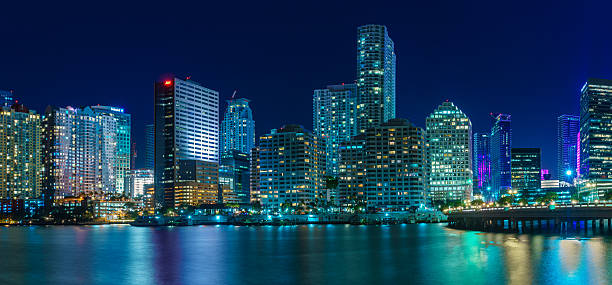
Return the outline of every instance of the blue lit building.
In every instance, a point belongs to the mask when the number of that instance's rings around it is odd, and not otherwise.
[[[383,25],[365,25],[358,27],[357,50],[357,85],[359,94],[358,99],[358,104],[357,129],[361,132],[365,132],[366,129],[379,126],[383,123],[395,117],[395,107],[396,63],[396,55],[394,51],[394,43],[389,36],[387,27]]]
[[[154,83],[155,150],[154,177],[156,208],[167,207],[175,207],[182,204],[194,205],[211,199],[203,198],[203,193],[208,193],[214,187],[218,187],[219,129],[219,93],[189,79],[184,80],[176,77]],[[207,174],[203,179],[181,179],[181,173],[187,161],[196,166],[191,168],[208,173],[214,170],[216,174]],[[193,173],[193,177],[204,176],[199,173]],[[181,196],[181,193],[191,193],[187,196]],[[213,175],[217,181],[209,185],[214,180]]]
[[[512,143],[511,116],[508,114],[498,114],[494,117],[495,121],[491,131],[490,146],[491,172],[491,197],[493,200],[497,200],[511,188],[511,153]]]
[[[577,146],[578,134],[580,127],[580,120],[579,116],[569,115],[560,115],[557,120],[557,177],[559,181],[564,181],[568,183],[573,183],[573,179],[576,177],[577,171],[576,172],[577,164]]]
[[[490,166],[491,168],[490,153],[490,135],[485,133],[475,133],[473,137],[473,162],[474,184],[474,193],[482,195],[485,201],[491,201],[490,185],[491,175]]]
[[[329,85],[327,88],[314,90],[313,101],[313,133],[326,141],[327,170],[326,171],[328,175],[335,176],[338,174],[339,160],[339,154],[338,150],[341,143],[350,140],[352,136],[357,135],[356,121],[357,107],[357,86],[354,84],[341,84],[339,85]]]
[[[238,151],[242,153],[248,154],[255,145],[255,124],[249,104],[250,100],[242,98],[228,100],[228,106],[220,127],[220,154],[229,153],[234,150]]]

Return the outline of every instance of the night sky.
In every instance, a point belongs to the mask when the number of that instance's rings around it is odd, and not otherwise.
[[[419,1],[410,2],[353,1],[335,4],[305,1],[306,5],[291,1],[267,4],[262,1],[201,1],[190,3],[174,1],[133,4],[83,1],[66,5],[54,2],[18,4],[6,0],[0,7],[0,89],[14,89],[17,98],[32,109],[43,112],[46,105],[66,106],[107,105],[122,107],[132,115],[133,135],[140,154],[138,166],[142,165],[144,150],[144,125],[153,121],[153,82],[169,72],[183,78],[187,76],[209,88],[220,91],[222,113],[234,89],[238,90],[237,96],[251,99],[258,136],[287,123],[297,123],[312,129],[312,90],[331,84],[354,81],[356,73],[356,26],[373,23],[387,25],[397,53],[397,115],[424,127],[425,117],[439,104],[448,98],[470,116],[475,132],[490,131],[490,112],[511,113],[513,120],[513,147],[541,147],[543,151],[543,167],[556,171],[556,117],[561,114],[578,114],[579,88],[589,76],[612,79],[612,25],[610,3],[567,1],[488,1],[464,3],[469,1]]]

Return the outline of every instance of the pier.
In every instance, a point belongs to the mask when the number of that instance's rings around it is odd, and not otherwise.
[[[491,208],[454,210],[448,212],[448,226],[452,228],[492,232],[511,232],[520,233],[545,232],[566,233],[570,232],[577,233],[587,233],[612,234],[612,203],[606,204],[580,204],[558,205]]]

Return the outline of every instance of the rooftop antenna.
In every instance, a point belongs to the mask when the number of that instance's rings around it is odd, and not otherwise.
[[[232,95],[231,99],[233,100],[234,99],[237,92],[237,90],[235,90]]]

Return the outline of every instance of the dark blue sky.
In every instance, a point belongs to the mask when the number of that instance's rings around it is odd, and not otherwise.
[[[561,114],[578,112],[578,90],[588,77],[612,78],[612,25],[610,3],[567,1],[421,1],[408,2],[355,1],[340,3],[287,1],[278,3],[227,1],[167,2],[135,4],[81,1],[70,5],[54,3],[3,4],[0,28],[0,89],[14,89],[20,101],[42,113],[47,104],[80,106],[100,104],[124,107],[133,117],[133,133],[142,155],[144,125],[153,121],[153,82],[162,74],[173,73],[179,76],[190,76],[207,87],[220,91],[223,111],[226,99],[238,88],[238,96],[251,98],[258,136],[287,123],[297,123],[312,128],[312,90],[329,84],[354,81],[355,75],[356,26],[372,23],[387,25],[397,48],[397,115],[424,127],[424,118],[442,101],[449,99],[470,116],[475,131],[489,131],[491,123],[489,112],[511,113],[513,118],[513,142],[515,147],[543,147],[543,168],[556,169],[556,117]]]

